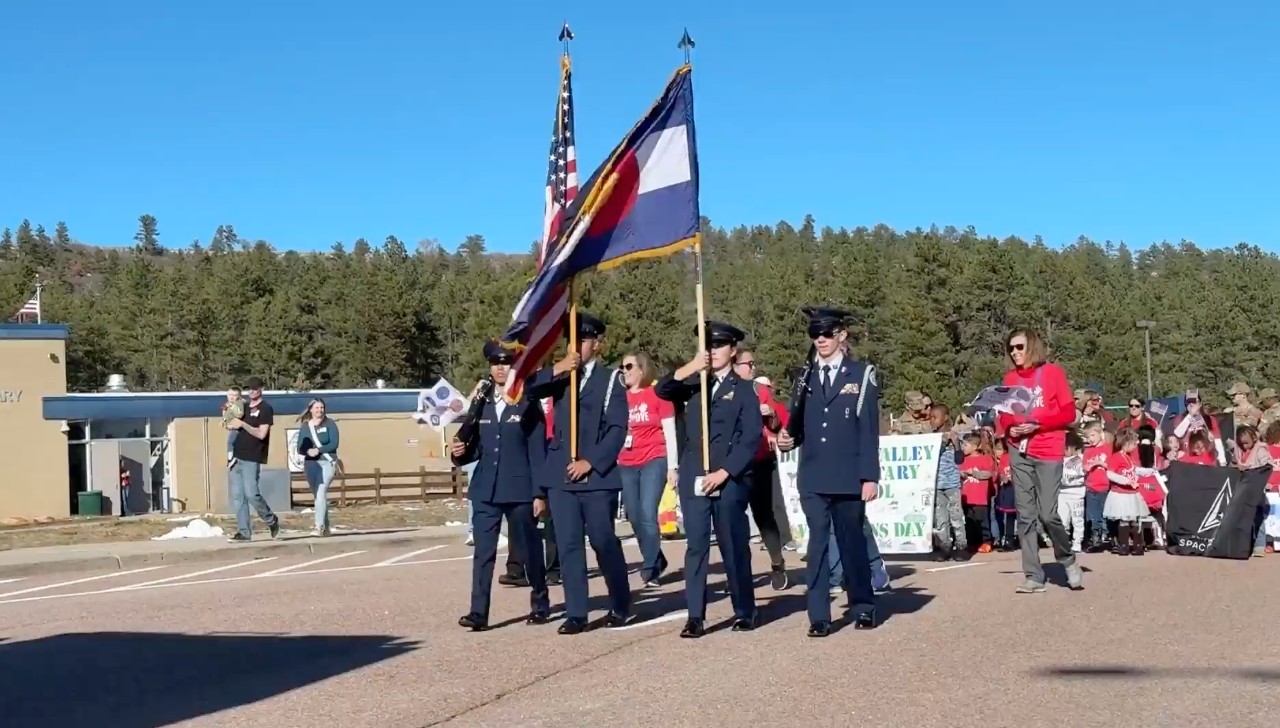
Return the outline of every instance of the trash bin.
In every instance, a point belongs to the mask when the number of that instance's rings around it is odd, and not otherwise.
[[[101,491],[93,490],[78,493],[78,514],[81,516],[101,516],[103,508],[103,495]]]

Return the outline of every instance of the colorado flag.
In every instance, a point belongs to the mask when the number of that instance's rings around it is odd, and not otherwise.
[[[546,262],[517,305],[505,339],[513,343],[526,344],[528,327],[548,303],[559,286],[586,271],[612,268],[628,261],[673,254],[697,241],[700,217],[691,69],[687,65],[677,71],[656,103],[589,179],[569,207],[557,238],[547,251]]]

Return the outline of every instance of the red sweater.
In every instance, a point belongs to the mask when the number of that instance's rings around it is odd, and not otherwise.
[[[770,435],[775,436],[781,428],[787,426],[789,419],[789,414],[787,408],[773,397],[770,388],[757,385],[756,390],[760,403],[770,405],[776,415],[779,426],[779,430],[772,430],[769,426],[769,418],[765,418],[761,443],[753,461],[758,462],[773,458],[774,454],[770,442]]]
[[[999,412],[996,423],[997,434],[1005,438],[1010,449],[1017,448],[1026,440],[1025,456],[1041,460],[1062,460],[1065,453],[1065,433],[1075,420],[1076,412],[1073,394],[1064,371],[1056,364],[1046,363],[1036,367],[1010,370],[1006,374],[1002,383],[1006,386],[1023,386],[1029,388],[1035,396],[1029,413],[1023,416]],[[1018,438],[1007,435],[1007,431],[1015,425],[1030,422],[1038,424],[1039,428],[1028,437]]]

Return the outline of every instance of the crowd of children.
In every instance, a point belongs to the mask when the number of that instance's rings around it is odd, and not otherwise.
[[[1097,419],[1081,422],[1067,433],[1062,482],[1059,492],[1058,513],[1071,537],[1075,553],[1109,551],[1118,555],[1143,555],[1148,547],[1165,547],[1165,502],[1168,491],[1164,471],[1173,462],[1206,465],[1226,464],[1225,450],[1209,427],[1191,427],[1160,442],[1156,427],[1144,422],[1137,427],[1121,426],[1113,435]],[[934,540],[940,560],[967,560],[971,554],[1018,550],[1016,526],[1017,511],[1008,456],[990,428],[951,424],[947,406],[934,403],[930,424],[943,436],[935,502]],[[1280,463],[1280,421],[1270,426],[1262,439],[1252,426],[1238,426],[1235,439],[1224,445],[1231,450],[1233,464],[1246,469]],[[1267,531],[1280,535],[1280,518],[1273,517],[1264,525],[1260,516],[1257,532],[1255,556],[1275,551]],[[1280,491],[1280,466],[1271,475],[1268,488],[1273,494]]]

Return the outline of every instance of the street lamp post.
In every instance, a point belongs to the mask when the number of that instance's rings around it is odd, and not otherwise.
[[[1136,322],[1136,326],[1144,330],[1145,350],[1147,385],[1147,397],[1149,402],[1153,395],[1153,385],[1151,355],[1151,343],[1150,332],[1157,322],[1146,320],[1140,320]]]

